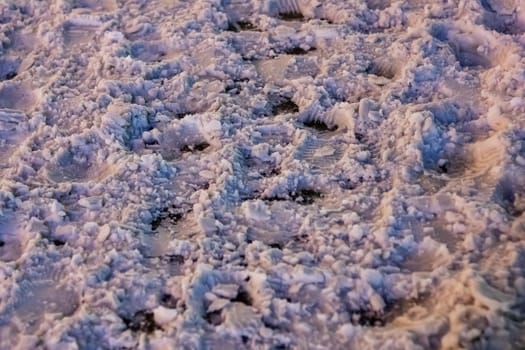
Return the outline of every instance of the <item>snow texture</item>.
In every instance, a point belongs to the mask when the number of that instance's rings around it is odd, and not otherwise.
[[[0,0],[0,349],[525,349],[525,2],[518,0],[101,0]]]

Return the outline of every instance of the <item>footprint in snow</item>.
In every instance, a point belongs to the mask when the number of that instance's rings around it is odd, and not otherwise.
[[[63,41],[66,48],[75,48],[82,47],[86,48],[92,45],[88,45],[94,40],[97,31],[101,23],[96,19],[92,17],[88,16],[83,16],[69,19],[64,23],[62,27],[62,31]]]
[[[73,7],[81,9],[88,9],[92,11],[113,11],[118,9],[118,4],[116,0],[73,0]]]
[[[7,109],[16,110],[20,111],[27,112],[31,111],[37,101],[37,97],[35,93],[29,88],[27,84],[22,83],[13,81],[8,81],[6,82],[0,83],[0,109]]]

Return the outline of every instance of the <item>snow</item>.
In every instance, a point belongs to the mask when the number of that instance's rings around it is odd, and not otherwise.
[[[525,7],[520,0],[324,0],[198,0],[194,1],[140,0],[0,0],[0,350],[45,347],[51,349],[175,348],[188,349],[276,348],[443,349],[470,348],[524,349],[525,234]]]

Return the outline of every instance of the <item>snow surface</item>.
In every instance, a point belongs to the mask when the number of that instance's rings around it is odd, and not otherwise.
[[[525,349],[525,2],[519,0],[61,0],[0,0],[0,349]]]

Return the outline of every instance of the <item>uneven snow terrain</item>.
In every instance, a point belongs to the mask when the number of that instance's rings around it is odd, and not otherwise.
[[[0,0],[0,349],[524,349],[525,342],[525,2],[513,0]]]

